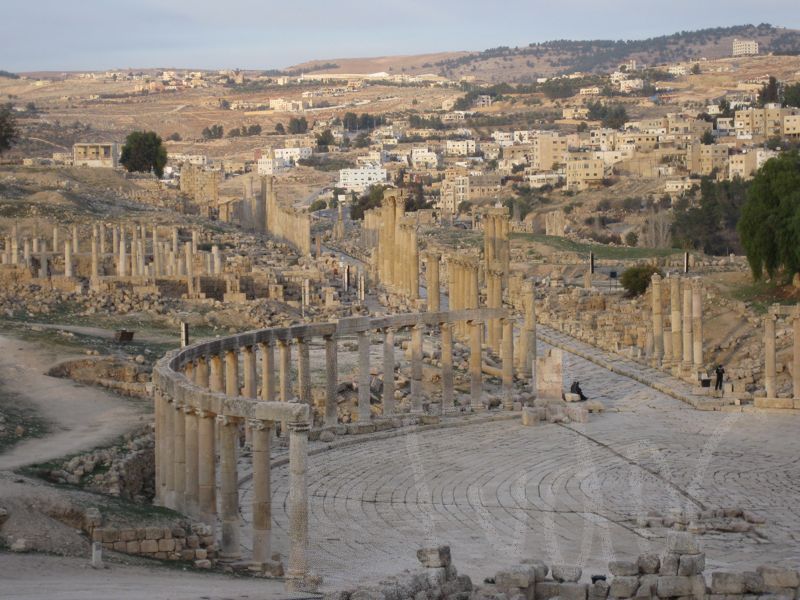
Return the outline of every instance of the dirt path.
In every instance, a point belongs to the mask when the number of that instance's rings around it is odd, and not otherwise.
[[[50,433],[41,438],[33,438],[22,441],[0,456],[0,470],[9,470],[89,449],[120,436],[140,421],[146,409],[145,402],[124,399],[99,389],[77,384],[69,380],[50,377],[43,375],[50,367],[68,357],[41,344],[0,336],[0,381],[6,394],[35,409],[49,425]]]
[[[283,582],[259,579],[230,577],[218,574],[208,574],[182,571],[177,568],[111,564],[105,569],[92,569],[85,559],[59,557],[42,555],[20,555],[0,553],[0,563],[3,571],[0,577],[0,597],[8,599],[90,600],[139,600],[143,598],[150,600],[231,600],[246,599],[279,600],[320,598],[313,594],[294,594],[285,592]]]

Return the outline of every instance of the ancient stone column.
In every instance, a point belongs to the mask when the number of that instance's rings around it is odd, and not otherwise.
[[[203,389],[208,389],[209,385],[209,374],[208,363],[205,357],[200,357],[197,362],[197,366],[194,373],[194,384]]]
[[[536,384],[535,369],[537,349],[536,328],[536,309],[535,286],[533,282],[528,282],[523,287],[523,304],[525,312],[523,329],[520,333],[521,348],[520,349],[520,368],[519,370],[521,378],[530,380],[531,384],[531,390],[536,394]]]
[[[298,358],[298,366],[299,396],[300,402],[312,405],[310,366],[309,343],[305,338],[297,338]]]
[[[173,227],[172,232],[172,252],[177,255],[178,253],[178,231],[177,227]]]
[[[325,344],[326,370],[326,394],[325,399],[324,422],[324,427],[334,427],[338,422],[338,349],[337,338],[332,335],[324,336]]]
[[[152,230],[152,237],[153,267],[154,277],[158,277],[162,276],[161,251],[158,233],[158,227],[154,226]]]
[[[229,396],[235,397],[240,395],[239,380],[238,350],[227,350],[225,353],[225,393]]]
[[[105,224],[101,221],[99,224],[99,244],[100,252],[101,256],[105,255],[106,251],[106,238],[107,236]]]
[[[765,380],[766,396],[769,398],[777,398],[776,358],[776,340],[775,329],[776,317],[773,312],[769,312],[765,317],[764,338],[765,368]]]
[[[162,456],[163,460],[165,488],[165,492],[163,498],[164,505],[172,509],[176,509],[175,494],[175,464],[173,458],[175,454],[175,447],[174,424],[176,411],[173,403],[170,403],[166,397],[163,408],[164,412],[164,447]]]
[[[422,324],[418,324],[411,328],[411,372],[410,391],[412,407],[412,412],[417,413],[421,413],[423,409],[422,404],[422,382],[423,370],[422,366],[423,344],[423,334],[426,327]]]
[[[39,258],[40,262],[40,268],[39,277],[44,279],[48,277],[49,270],[48,265],[48,257],[43,253],[41,253]]]
[[[219,248],[216,244],[212,248],[213,270],[213,275],[219,275],[223,273],[222,259]]]
[[[77,225],[72,225],[72,248],[73,254],[79,254],[79,243],[78,230]],[[55,246],[54,249],[55,251]]]
[[[280,391],[280,401],[285,402],[289,401],[291,394],[291,374],[290,370],[291,352],[291,348],[287,340],[278,340],[279,356]]]
[[[11,239],[11,264],[15,265],[19,264],[19,243],[18,239],[15,234]]]
[[[703,356],[703,319],[702,312],[703,308],[702,301],[702,281],[698,278],[692,279],[692,308],[693,322],[692,326],[693,340],[693,364],[695,372],[700,370],[704,367]]]
[[[183,411],[184,406],[174,405],[173,429],[174,445],[174,453],[173,457],[174,467],[174,508],[180,512],[185,512],[185,498],[186,482],[185,459],[185,421]]]
[[[800,398],[800,306],[796,306],[794,310],[793,321],[793,367],[792,371],[793,383],[793,398]]]
[[[192,232],[192,242],[191,240],[192,248],[192,252],[193,254],[197,254],[198,250],[198,244],[199,238],[198,231],[193,229]]]
[[[249,398],[257,398],[257,379],[256,358],[255,351],[253,346],[245,346],[242,351],[243,363],[243,396]]]
[[[59,240],[59,231],[58,226],[54,226],[53,229],[53,233],[52,238],[53,242],[53,246],[52,246],[54,250],[60,247]]]
[[[370,337],[367,331],[358,332],[358,356],[359,360],[358,387],[358,421],[361,423],[368,423],[371,419],[370,396],[370,362],[369,351]]]
[[[210,376],[210,390],[214,392],[221,392],[225,391],[225,381],[222,360],[219,355],[212,355],[209,360]]]
[[[663,307],[661,289],[661,276],[654,272],[651,279],[652,293],[652,313],[653,333],[654,343],[653,358],[656,365],[660,365],[662,359],[664,354],[663,324]]]
[[[237,423],[234,419],[220,414],[217,418],[220,447],[220,477],[221,491],[220,514],[222,525],[222,534],[220,558],[224,560],[235,560],[241,557],[240,538],[240,532],[237,463],[237,448],[238,428]]]
[[[253,563],[262,564],[271,559],[271,487],[270,444],[272,433],[272,423],[268,421],[254,420],[249,423],[252,434],[253,495],[252,510],[252,551]]]
[[[259,348],[261,359],[261,398],[265,401],[270,402],[275,400],[275,383],[274,352],[272,343],[260,343]]]
[[[308,503],[306,473],[306,466],[308,450],[308,433],[309,427],[307,423],[289,423],[289,491],[287,500],[288,524],[288,530],[290,542],[287,571],[287,579],[301,579],[306,575],[307,569],[308,517]]]
[[[692,291],[687,281],[684,285],[683,292],[682,338],[682,351],[683,369],[687,372],[691,369],[693,358],[693,348],[692,313]]]
[[[394,380],[395,363],[394,344],[394,330],[388,327],[384,332],[383,359],[383,406],[382,408],[384,417],[391,416],[395,413],[395,400],[394,395],[395,391]]]
[[[98,241],[97,237],[93,237],[91,244],[91,269],[90,278],[94,286],[96,281],[99,277],[99,262],[98,245]]]
[[[192,407],[185,407],[185,414],[185,481],[184,506],[187,514],[195,516],[199,513],[199,426],[197,413]]]
[[[513,347],[514,323],[512,319],[508,318],[502,320],[502,346],[501,350],[502,366],[502,375],[503,405],[506,410],[512,410],[513,406]]]
[[[419,259],[419,247],[417,237],[416,227],[410,224],[408,233],[409,241],[408,251],[409,251],[408,261],[409,295],[411,300],[415,300],[419,298],[419,280],[420,276]]]
[[[199,514],[204,523],[211,525],[216,523],[216,442],[215,427],[216,420],[214,414],[206,411],[199,411],[198,416],[198,494]],[[202,359],[201,364],[206,361]]]
[[[427,255],[426,267],[427,289],[427,307],[429,312],[438,312],[440,309],[440,284],[439,263],[441,259],[441,255],[430,251]]]
[[[481,400],[482,390],[482,365],[481,342],[481,336],[483,325],[481,322],[469,321],[470,339],[470,352],[469,365],[471,385],[471,407],[473,411],[481,410],[483,407]]]
[[[453,357],[452,353],[453,345],[453,325],[450,323],[440,323],[441,339],[441,374],[442,390],[441,411],[445,413],[454,411],[453,380]]]
[[[31,242],[27,237],[23,242],[23,262],[26,266],[30,266],[31,262]],[[18,254],[18,248],[13,250],[14,254]],[[13,263],[16,264],[16,261]]]
[[[184,247],[187,282],[187,297],[191,298],[195,297],[194,267],[194,257],[192,250],[191,242],[186,242]]]
[[[166,422],[165,411],[166,401],[162,393],[158,389],[154,389],[154,396],[155,438],[154,460],[155,472],[155,493],[154,504],[160,506],[164,506],[166,498],[166,481],[165,472],[166,450]]]
[[[65,263],[65,271],[64,273],[65,277],[69,278],[73,277],[72,249],[72,246],[67,242],[65,245],[64,257]]]
[[[127,277],[127,267],[126,244],[126,239],[124,230],[123,229],[119,242],[118,267],[117,269],[119,277]]]
[[[677,277],[670,277],[670,295],[672,350],[672,359],[674,365],[680,365],[683,359],[682,346],[681,300],[680,279]]]

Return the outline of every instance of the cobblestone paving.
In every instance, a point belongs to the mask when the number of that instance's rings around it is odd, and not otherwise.
[[[415,433],[338,448],[309,457],[311,569],[325,577],[326,587],[397,572],[415,566],[415,550],[424,544],[450,543],[459,570],[479,579],[524,558],[538,557],[553,563],[581,564],[586,572],[605,572],[606,561],[663,549],[665,528],[637,528],[636,517],[655,511],[737,507],[755,511],[768,521],[755,533],[710,533],[701,537],[711,567],[753,567],[766,562],[796,564],[800,558],[800,436],[800,421],[795,415],[702,412],[648,386],[574,355],[566,355],[565,380],[578,379],[588,397],[603,401],[610,410],[587,423],[523,428],[518,420],[480,424]],[[285,556],[288,546],[286,531],[287,468],[273,469],[273,546]],[[242,486],[243,519],[249,523],[250,482]],[[245,525],[243,538],[248,545],[249,526]]]

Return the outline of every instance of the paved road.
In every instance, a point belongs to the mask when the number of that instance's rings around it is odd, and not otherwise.
[[[752,533],[715,533],[702,536],[710,566],[751,567],[769,561],[795,564],[800,556],[800,520],[797,499],[800,495],[798,417],[789,415],[699,412],[676,399],[573,355],[566,355],[565,379],[578,378],[588,396],[602,400],[611,410],[586,424],[552,425],[524,429],[517,421],[490,423],[413,434],[332,450],[309,458],[311,568],[325,577],[328,585],[397,572],[415,566],[415,550],[426,543],[451,543],[455,562],[462,572],[481,578],[524,557],[539,557],[554,563],[582,564],[587,572],[605,572],[606,561],[663,549],[666,529],[637,529],[636,518],[653,511],[738,507],[756,511],[768,519],[761,538]],[[273,528],[276,549],[286,554],[286,505],[288,473],[284,467],[273,470]],[[244,518],[248,520],[249,483],[243,487]]]

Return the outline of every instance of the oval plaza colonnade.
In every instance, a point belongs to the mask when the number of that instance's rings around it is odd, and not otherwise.
[[[436,413],[454,412],[453,333],[456,325],[465,324],[469,349],[470,409],[482,410],[483,374],[501,378],[504,408],[513,407],[514,318],[502,308],[474,309],[349,318],[337,322],[266,329],[200,343],[168,353],[154,368],[156,485],[156,503],[181,511],[212,526],[221,521],[220,559],[241,559],[237,455],[241,426],[247,429],[252,451],[253,485],[253,563],[265,564],[270,558],[271,501],[270,484],[270,447],[277,421],[289,436],[289,465],[288,528],[290,544],[286,577],[301,580],[307,573],[308,505],[306,475],[309,430],[315,425],[312,404],[309,347],[312,340],[324,339],[326,379],[324,407],[316,425],[329,428],[338,424],[338,339],[356,336],[358,352],[358,378],[357,425],[371,421],[369,346],[373,332],[383,334],[383,373],[395,373],[394,334],[410,329],[410,400],[412,414],[422,414],[423,334],[440,335],[441,359],[441,402],[431,405]],[[532,298],[526,303],[525,322],[520,332],[521,354],[517,360],[521,377],[530,379],[536,346],[528,339],[535,322]],[[484,327],[497,319],[502,323],[501,370],[483,365]],[[394,377],[384,377],[382,417],[395,415]],[[297,396],[292,395],[292,346],[296,346]]]

